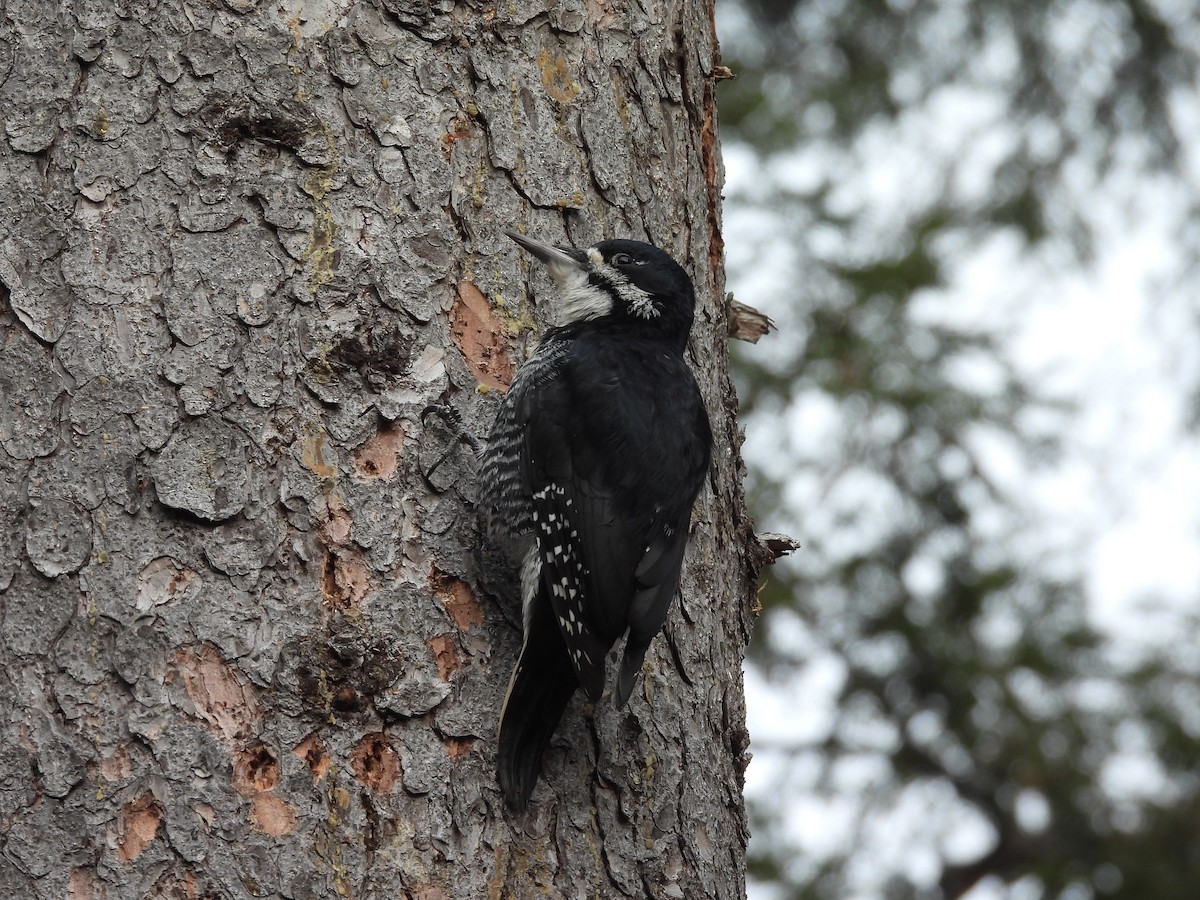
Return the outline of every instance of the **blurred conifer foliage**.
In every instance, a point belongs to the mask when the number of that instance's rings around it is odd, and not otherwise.
[[[769,431],[773,447],[750,453],[752,502],[763,526],[792,533],[804,546],[765,585],[752,665],[784,697],[794,725],[755,737],[756,764],[771,789],[751,793],[755,822],[751,876],[765,895],[792,898],[1184,898],[1200,886],[1200,656],[1193,622],[1149,652],[1092,628],[1083,583],[1039,551],[1038,526],[997,466],[1023,471],[1053,458],[1061,410],[1006,362],[999,330],[958,320],[944,310],[951,283],[963,290],[962,260],[999,240],[1035,256],[1051,245],[1064,265],[1087,265],[1095,248],[1091,198],[1143,178],[1172,179],[1194,207],[1196,183],[1187,173],[1200,55],[1200,12],[1193,2],[1118,0],[908,0],[723,0],[718,6],[723,58],[737,76],[720,87],[723,140],[730,157],[761,168],[764,177],[733,182],[726,223],[732,288],[750,285],[760,294],[786,289],[767,304],[782,332],[738,355],[748,428]],[[1195,233],[1180,232],[1178,253],[1195,255]]]

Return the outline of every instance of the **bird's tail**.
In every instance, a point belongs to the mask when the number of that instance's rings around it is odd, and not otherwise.
[[[623,708],[629,700],[632,693],[637,676],[641,671],[645,655],[649,646],[649,641],[644,642],[636,640],[634,636],[630,634],[625,648],[619,671],[614,702],[618,709]]]
[[[498,742],[497,775],[507,805],[515,812],[523,811],[535,786],[544,753],[570,699],[579,684],[549,602],[543,595],[535,599],[532,614],[526,624],[526,632],[520,656],[509,685],[500,717]]]

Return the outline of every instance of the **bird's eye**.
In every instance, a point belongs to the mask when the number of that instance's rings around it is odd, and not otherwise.
[[[620,266],[632,265],[634,261],[631,256],[625,253],[617,253],[611,258],[611,262],[613,265]]]

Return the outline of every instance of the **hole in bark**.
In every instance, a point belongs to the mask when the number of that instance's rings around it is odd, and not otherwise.
[[[250,793],[273,790],[280,782],[280,773],[278,763],[275,756],[266,745],[260,743],[236,755],[234,770],[234,788],[243,793]]]
[[[362,698],[354,688],[347,684],[337,689],[332,700],[332,707],[334,711],[343,713],[358,712],[363,710],[366,705]]]
[[[293,749],[293,753],[301,759],[309,768],[313,775],[314,783],[320,782],[330,767],[331,761],[322,744],[314,732],[307,737]]]
[[[380,733],[366,735],[355,747],[351,754],[350,761],[356,780],[373,791],[379,793],[389,793],[395,786],[400,776],[400,757],[388,738]]]

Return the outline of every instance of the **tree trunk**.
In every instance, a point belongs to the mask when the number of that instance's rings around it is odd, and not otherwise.
[[[0,535],[0,848],[0,896],[61,898],[224,897],[742,897],[746,827],[740,788],[746,743],[740,661],[748,637],[757,557],[742,504],[734,397],[726,368],[711,10],[706,0],[650,7],[525,1],[497,6],[392,0],[130,0],[109,4],[9,0],[0,32],[0,101],[7,117],[0,149]],[[682,593],[628,709],[569,707],[526,816],[506,815],[494,777],[495,719],[520,638],[498,574],[475,562],[474,455],[458,429],[485,436],[501,390],[545,317],[525,288],[526,263],[501,232],[517,224],[544,239],[646,238],[673,253],[694,274],[701,303],[690,353],[715,424],[716,460],[696,510]]]

